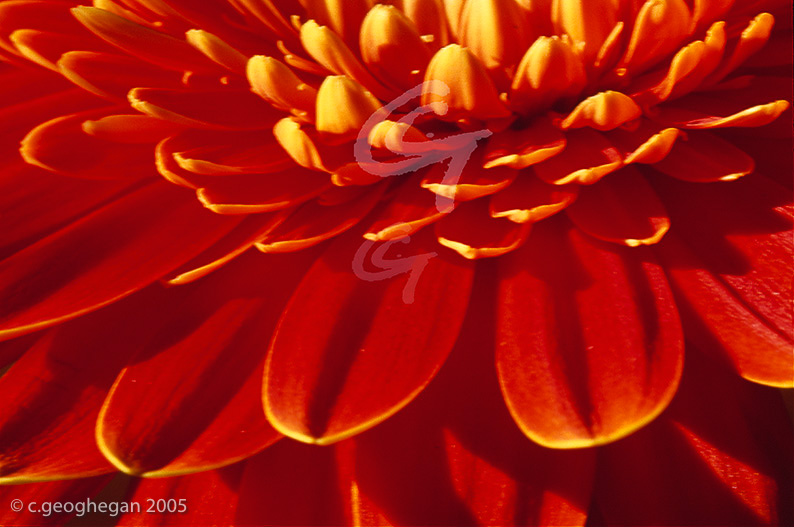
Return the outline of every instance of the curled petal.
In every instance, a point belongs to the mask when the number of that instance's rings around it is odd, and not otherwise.
[[[438,242],[442,245],[455,251],[465,258],[472,259],[500,256],[510,252],[521,246],[528,236],[530,229],[530,223],[520,224],[501,218],[494,218],[489,213],[487,200],[482,199],[469,203],[465,203],[457,207],[453,214],[443,218],[434,226]]]
[[[564,209],[574,202],[579,192],[579,185],[551,185],[542,181],[529,172],[524,172],[513,182],[506,191],[495,194],[490,201],[490,215],[496,218],[503,217],[517,223],[537,222],[554,214]]]
[[[559,125],[561,129],[566,130],[570,128],[580,128],[586,126],[602,131],[611,130],[642,115],[642,111],[632,99],[624,94],[614,91],[605,91],[590,97],[581,102]]]

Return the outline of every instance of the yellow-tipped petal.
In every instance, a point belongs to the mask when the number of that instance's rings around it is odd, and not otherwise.
[[[516,109],[526,112],[544,108],[559,99],[578,94],[586,84],[586,73],[580,57],[574,50],[568,38],[552,37],[539,37],[527,51],[519,65],[512,84],[510,98],[511,105]]]
[[[395,7],[379,4],[372,8],[362,23],[360,37],[360,44],[362,59],[369,69],[381,79],[393,86],[406,90],[412,88],[421,82],[431,54],[427,46],[422,40],[413,23]]]
[[[186,38],[187,42],[200,51],[211,60],[224,67],[236,73],[242,74],[246,71],[247,57],[225,42],[213,34],[203,30],[196,29],[192,29],[186,32]]]
[[[384,100],[393,99],[391,91],[387,89],[370,74],[364,66],[353,54],[342,39],[327,27],[318,25],[314,20],[310,20],[301,26],[300,39],[305,49],[321,66],[338,75],[346,75],[355,80]]]
[[[278,108],[289,111],[302,120],[312,122],[314,118],[317,90],[306,84],[288,67],[276,59],[260,55],[249,58],[246,70],[249,83],[252,91]]]
[[[439,0],[402,0],[402,11],[414,24],[420,34],[430,46],[433,52],[450,43],[450,31],[447,23],[443,3]]]
[[[506,70],[516,65],[531,42],[531,30],[526,17],[527,13],[516,4],[514,0],[467,0],[460,21],[460,43],[469,48],[472,52],[489,71]]]
[[[657,62],[677,48],[685,37],[690,34],[691,17],[688,7],[683,0],[647,0],[638,13],[626,52],[620,64],[620,68],[634,72],[643,70]]]
[[[553,0],[551,18],[557,32],[567,34],[579,50],[587,63],[592,63],[596,57],[601,47],[619,20],[621,4],[620,0]]]
[[[332,139],[340,142],[353,139],[361,132],[363,125],[382,107],[377,99],[357,82],[345,76],[328,76],[318,90],[316,110],[316,128],[322,134],[330,135]]]
[[[422,94],[422,105],[432,105],[435,112],[446,120],[456,121],[462,118],[489,119],[508,117],[511,113],[500,99],[492,80],[485,69],[471,51],[457,44],[451,44],[438,51],[429,64],[425,77],[426,85]],[[443,94],[448,89],[449,93]]]

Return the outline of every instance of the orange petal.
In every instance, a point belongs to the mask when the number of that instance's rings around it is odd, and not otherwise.
[[[487,70],[498,80],[508,83],[507,75],[519,62],[533,38],[526,11],[522,10],[513,0],[467,0],[461,14],[459,33],[459,42],[473,53]]]
[[[647,0],[637,14],[632,33],[625,53],[620,62],[619,67],[634,74],[645,70],[659,61],[678,47],[691,30],[691,17],[689,9],[683,0]]]
[[[282,118],[273,128],[273,132],[276,139],[281,146],[298,165],[309,169],[333,173],[343,165],[352,161],[352,150],[349,145],[327,145],[320,140],[316,131],[309,127],[303,126],[293,118]]]
[[[428,66],[421,100],[423,105],[431,105],[434,112],[445,120],[456,121],[461,118],[472,117],[476,119],[490,119],[507,117],[511,113],[500,99],[493,82],[485,69],[471,51],[457,44],[450,44],[437,52]]]
[[[245,74],[248,58],[244,55],[218,37],[206,31],[198,29],[191,29],[186,34],[186,41],[214,62],[233,72],[240,74]]]
[[[742,64],[751,56],[763,48],[769,39],[775,20],[771,14],[767,13],[761,13],[754,18],[742,32],[738,40],[734,45],[732,53],[722,61],[716,71],[709,76],[706,81],[707,84],[715,84],[724,78]]]
[[[371,9],[362,23],[360,40],[362,59],[369,69],[380,79],[401,90],[409,90],[421,82],[431,57],[429,48],[422,40],[413,22],[394,6],[378,4]]]
[[[785,100],[780,100],[747,108],[731,115],[723,116],[710,115],[695,106],[699,99],[692,96],[686,100],[687,105],[667,105],[653,118],[662,123],[686,129],[704,129],[734,127],[759,127],[767,125],[779,117],[791,104]]]
[[[612,0],[601,0],[595,3],[591,2],[586,4],[580,0],[552,0],[551,19],[558,34],[568,34],[576,46],[580,49],[586,63],[592,63],[601,47],[616,24],[620,15],[619,8],[619,3]]]
[[[585,86],[587,79],[582,60],[567,37],[547,37],[541,36],[531,45],[522,59],[515,74],[510,93],[510,106],[527,113],[544,109],[560,99],[577,95]]]
[[[604,131],[611,130],[642,115],[642,111],[632,99],[623,93],[609,90],[589,97],[577,105],[571,113],[559,123],[560,128],[564,130],[588,126],[597,130]]]
[[[684,134],[676,128],[664,128],[646,119],[642,119],[630,126],[618,128],[607,134],[608,140],[622,152],[624,164],[637,163],[652,164],[660,161],[666,157],[679,137]]]
[[[363,126],[381,107],[380,102],[368,91],[355,81],[345,76],[327,76],[317,92],[316,107],[316,127],[322,138],[332,143],[340,143],[353,140],[362,133]]]
[[[316,103],[317,90],[305,83],[289,68],[281,62],[271,57],[257,55],[249,59],[246,69],[247,75],[252,91],[266,100],[279,109],[290,112],[300,119],[309,122],[313,122]]]
[[[436,51],[450,43],[450,30],[447,21],[445,11],[445,6],[443,0],[403,0],[401,3],[402,7],[402,11],[415,25],[419,33],[431,49]],[[463,5],[462,3],[455,7],[462,9]]]
[[[158,142],[168,136],[180,131],[180,126],[148,116],[136,114],[118,114],[105,116],[94,120],[87,120],[82,123],[81,127],[84,132],[96,138],[117,143],[134,144],[149,144]]]
[[[377,97],[384,100],[391,100],[393,96],[392,92],[386,88],[370,74],[342,40],[327,27],[318,25],[313,19],[302,25],[300,36],[302,44],[306,50],[321,66],[338,75],[345,75],[358,82]]]

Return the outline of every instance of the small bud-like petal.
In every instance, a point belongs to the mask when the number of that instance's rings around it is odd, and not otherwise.
[[[511,105],[520,111],[527,112],[541,109],[560,99],[578,94],[586,84],[586,73],[580,57],[574,50],[567,37],[555,37],[541,37],[536,40],[525,54],[518,68],[512,84],[510,97]]]
[[[460,22],[460,42],[471,50],[472,52],[489,71],[506,70],[516,65],[531,42],[526,11],[521,9],[513,0],[467,0]]]
[[[252,91],[278,108],[290,112],[305,121],[312,121],[314,118],[317,90],[306,84],[285,65],[276,59],[260,55],[252,57],[247,64],[247,75]]]
[[[360,38],[361,56],[368,68],[380,79],[400,89],[408,90],[421,82],[424,72],[431,57],[431,53],[411,21],[395,7],[379,4],[372,8],[362,23]]]
[[[594,61],[602,45],[618,22],[621,8],[620,0],[553,0],[551,18],[557,32],[567,34],[583,55],[585,62],[590,63]]]
[[[425,77],[426,85],[422,94],[422,105],[434,105],[434,111],[446,120],[453,121],[469,117],[483,120],[510,116],[510,112],[500,99],[493,83],[487,72],[471,51],[456,44],[452,44],[439,50],[430,62]]]
[[[325,138],[340,142],[354,139],[371,116],[381,108],[380,102],[357,82],[345,76],[328,76],[318,90],[316,109],[316,128]]]
[[[647,0],[638,13],[627,49],[619,67],[634,73],[644,70],[675,50],[686,36],[690,34],[691,28],[691,17],[688,7],[683,0]]]

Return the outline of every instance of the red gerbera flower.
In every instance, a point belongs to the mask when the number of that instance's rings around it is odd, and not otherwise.
[[[794,385],[791,295],[791,7],[789,2],[712,0],[398,0],[382,4],[367,0],[95,0],[91,8],[66,0],[0,1],[1,140],[0,212],[0,358],[7,367],[0,380],[0,475],[4,525],[96,522],[123,525],[517,525],[782,524],[792,521],[792,430],[778,389]]]

